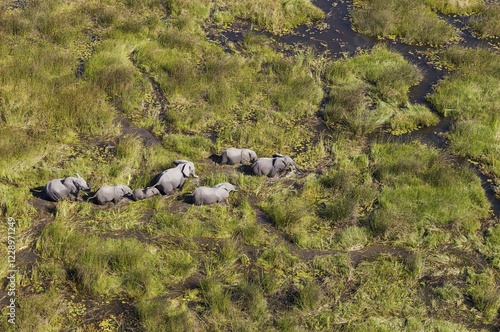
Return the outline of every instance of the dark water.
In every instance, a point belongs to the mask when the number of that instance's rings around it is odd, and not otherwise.
[[[433,110],[432,106],[426,101],[426,96],[432,92],[433,86],[447,74],[445,70],[434,67],[423,53],[432,49],[426,46],[417,46],[405,44],[397,41],[382,41],[370,36],[364,35],[353,30],[350,20],[349,12],[352,2],[343,0],[313,0],[314,4],[323,10],[326,15],[323,21],[319,24],[298,27],[290,34],[278,36],[263,32],[257,32],[271,37],[278,42],[290,45],[312,47],[320,53],[325,54],[334,59],[343,58],[347,56],[351,56],[359,50],[370,49],[378,43],[385,43],[389,48],[398,52],[404,56],[406,60],[418,67],[423,72],[423,79],[419,84],[411,88],[409,92],[409,98],[411,102],[424,104]],[[374,134],[370,139],[408,142],[417,139],[427,144],[441,148],[446,148],[446,140],[443,135],[453,126],[451,119],[440,117],[439,123],[432,127],[425,127],[403,135],[395,136],[382,132]],[[440,16],[460,31],[460,45],[468,47],[490,47],[487,42],[474,37],[466,28],[468,17],[462,16]],[[222,32],[218,39],[224,44],[228,41],[236,43],[242,40],[245,33],[251,29],[250,25],[243,25],[236,29]],[[477,172],[482,180],[485,191],[491,203],[496,217],[500,216],[500,200],[495,197],[492,184],[489,178],[479,172],[476,167]],[[326,129],[320,123],[317,128],[323,133]]]

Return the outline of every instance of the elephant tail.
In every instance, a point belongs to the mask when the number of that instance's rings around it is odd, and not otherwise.
[[[87,201],[91,201],[95,199],[97,195],[97,191],[93,196],[89,197],[88,193],[87,196],[85,199]]]

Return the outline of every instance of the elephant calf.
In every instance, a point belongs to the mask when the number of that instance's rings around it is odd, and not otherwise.
[[[125,185],[117,185],[113,186],[103,186],[99,188],[95,195],[88,199],[95,199],[96,204],[102,205],[108,202],[118,203],[123,197],[132,197],[133,195],[132,189]]]
[[[193,194],[194,205],[201,205],[203,204],[208,205],[220,202],[227,202],[227,197],[228,199],[230,191],[236,191],[237,187],[229,183],[225,182],[226,183],[220,183],[213,187],[199,187],[194,190]]]
[[[70,198],[74,200],[82,199],[78,195],[80,190],[86,191],[90,191],[90,187],[88,186],[86,182],[80,175],[76,174],[76,177],[68,177],[59,179],[55,179],[48,182],[41,192],[43,194],[50,200],[57,201],[66,198]]]
[[[302,172],[292,158],[280,154],[276,154],[271,158],[260,158],[251,166],[252,170],[255,175],[266,175],[269,177],[274,177],[275,175],[284,171],[288,168],[291,167],[295,168],[299,173],[303,173]]]
[[[133,192],[133,197],[135,201],[141,200],[157,195],[161,195],[160,191],[155,187],[147,187],[143,189],[135,189]]]
[[[255,162],[257,159],[257,155],[254,150],[247,149],[229,148],[223,152],[219,155],[214,155],[210,156],[215,158],[219,164],[227,164],[232,165],[242,163],[240,164],[246,165]]]

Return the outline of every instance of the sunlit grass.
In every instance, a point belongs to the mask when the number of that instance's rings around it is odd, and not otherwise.
[[[323,112],[326,121],[330,124],[339,124],[355,134],[360,135],[368,134],[380,128],[388,127],[396,134],[415,129],[419,126],[429,126],[438,123],[438,117],[423,105],[412,105],[408,99],[408,91],[410,87],[417,84],[422,79],[422,75],[418,69],[409,63],[400,55],[380,45],[368,52],[362,53],[349,59],[333,62],[326,67],[324,75],[330,86],[329,100]]]
[[[426,229],[446,227],[453,228],[460,234],[471,235],[478,230],[481,224],[481,220],[487,217],[489,213],[489,203],[482,189],[480,179],[474,172],[466,166],[453,166],[439,154],[437,150],[418,143],[406,144],[375,144],[372,149],[372,154],[377,177],[384,187],[378,198],[379,206],[375,212],[372,227],[375,233],[387,239],[406,242],[421,242],[425,237]]]

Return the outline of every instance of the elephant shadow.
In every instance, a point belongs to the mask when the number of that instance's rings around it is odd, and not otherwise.
[[[179,201],[183,202],[187,204],[193,204],[195,203],[194,199],[194,195],[193,197],[192,193],[185,193],[183,194],[178,196],[177,199]]]
[[[215,153],[211,155],[207,158],[209,159],[213,162],[217,164],[220,164],[221,162],[221,156],[217,154],[216,155]]]
[[[38,186],[40,187],[31,188],[30,191],[33,196],[37,198],[49,201],[52,201],[45,192],[44,190],[45,186]]]
[[[237,167],[237,170],[245,175],[254,175],[253,171],[252,170],[252,166],[251,164],[249,165],[241,165]]]
[[[93,191],[91,192],[85,193],[83,197],[82,196],[83,201],[93,203],[95,204],[95,197],[92,197],[96,195],[97,191]]]

